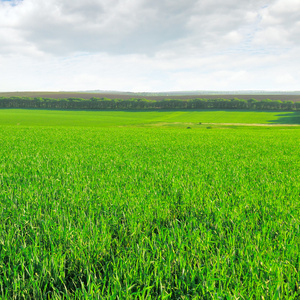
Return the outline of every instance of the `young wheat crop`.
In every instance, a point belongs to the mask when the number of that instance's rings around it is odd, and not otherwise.
[[[203,128],[139,128],[33,127],[1,126],[0,134],[0,298],[9,299],[245,299],[295,299],[300,297],[300,228],[299,194],[300,190],[299,129],[229,128],[207,130]]]

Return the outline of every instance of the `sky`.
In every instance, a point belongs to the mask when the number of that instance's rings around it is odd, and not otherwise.
[[[300,90],[300,0],[0,0],[0,91],[54,91],[111,90],[141,92],[211,90],[219,91],[234,90],[252,90],[291,91]]]

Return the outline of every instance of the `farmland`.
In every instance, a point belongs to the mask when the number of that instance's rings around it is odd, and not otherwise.
[[[96,127],[127,126],[143,126],[159,124],[172,125],[172,124],[183,125],[192,123],[195,127],[199,127],[199,123],[223,123],[252,124],[263,124],[278,125],[283,124],[300,125],[300,111],[294,112],[258,111],[251,111],[201,110],[187,110],[183,111],[177,110],[163,111],[159,110],[147,111],[77,111],[55,110],[34,110],[12,109],[2,109],[0,112],[0,125],[37,126],[73,126]]]
[[[129,112],[87,111],[0,110],[0,298],[7,299],[259,299],[298,299],[300,295],[300,158],[300,126],[284,126],[284,124],[299,125],[299,112],[165,111]],[[222,123],[263,124],[268,126],[227,126]]]
[[[158,101],[168,98],[177,99],[188,99],[197,98],[212,99],[219,98],[230,99],[234,98],[245,99],[250,99],[254,98],[258,100],[263,100],[265,99],[300,102],[300,97],[299,93],[293,94],[286,94],[282,93],[274,94],[265,94],[267,93],[259,94],[230,94],[226,93],[222,94],[200,94],[195,93],[183,94],[179,95],[172,93],[168,94],[166,93],[162,93],[157,95],[153,94],[135,93],[123,93],[101,92],[97,93],[85,92],[50,92],[42,91],[40,92],[0,92],[0,97],[40,97],[57,99],[73,97],[77,98],[90,99],[91,97],[115,99],[129,99],[133,97],[140,98],[140,97]]]

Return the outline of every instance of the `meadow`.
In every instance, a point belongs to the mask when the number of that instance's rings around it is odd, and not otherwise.
[[[132,125],[136,126],[151,125],[169,125],[180,124],[184,125],[187,123],[197,125],[200,123],[222,123],[253,124],[289,124],[300,125],[300,111],[288,112],[265,111],[231,110],[171,110],[135,111],[90,111],[50,110],[10,109],[0,109],[0,125],[38,126],[70,126],[99,127],[128,126]]]
[[[200,125],[196,123],[226,123],[299,124],[297,113],[255,112],[187,112],[101,112],[0,110],[0,299],[300,299],[300,149],[300,127],[242,126]],[[193,124],[190,131],[185,126],[189,123]],[[162,122],[165,126],[151,126]]]

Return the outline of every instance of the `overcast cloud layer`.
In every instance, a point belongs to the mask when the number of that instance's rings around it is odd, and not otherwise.
[[[17,0],[7,1],[0,0],[0,91],[33,90],[85,90],[92,89],[138,91],[194,90],[300,90],[300,0],[156,0]]]

